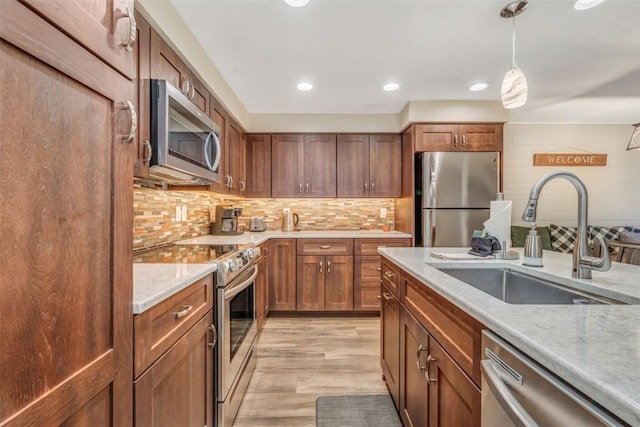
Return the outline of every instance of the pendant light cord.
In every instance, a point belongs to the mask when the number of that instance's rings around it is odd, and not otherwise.
[[[512,35],[512,69],[513,69],[517,68],[515,60],[515,56],[516,36],[516,31],[515,22],[516,18],[514,14],[513,18]]]

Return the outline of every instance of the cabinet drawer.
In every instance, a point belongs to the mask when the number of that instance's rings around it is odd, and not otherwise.
[[[482,324],[424,285],[409,277],[405,277],[402,284],[404,288],[402,293],[404,305],[429,332],[465,372],[478,386],[480,382],[481,330],[485,328]]]
[[[377,251],[378,247],[400,247],[409,246],[410,239],[354,239],[354,249],[355,255],[378,255]]]
[[[398,287],[399,275],[399,269],[394,265],[387,261],[383,259],[381,269],[381,280],[384,285],[391,290],[396,297],[399,297]]]
[[[209,275],[195,282],[179,292],[144,312],[134,317],[134,374],[136,378],[167,350],[187,331],[213,307],[213,275]]]
[[[353,239],[297,239],[297,255],[353,255]]]

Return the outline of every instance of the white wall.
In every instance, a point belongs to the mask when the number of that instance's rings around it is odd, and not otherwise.
[[[628,125],[606,124],[551,124],[507,123],[504,129],[504,187],[505,199],[513,201],[513,224],[525,225],[520,218],[532,186],[542,175],[555,170],[567,170],[576,174],[586,185],[589,195],[589,209],[588,222],[592,225],[640,225],[640,151],[625,151],[632,132],[632,127]],[[543,225],[550,223],[575,226],[577,217],[577,192],[567,180],[555,180],[546,185],[541,194],[538,210],[537,223]],[[575,153],[581,151],[609,154],[606,167],[533,167],[533,153],[565,152]]]

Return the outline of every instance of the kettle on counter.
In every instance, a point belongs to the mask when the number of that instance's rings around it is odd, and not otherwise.
[[[294,231],[297,224],[298,224],[299,218],[298,214],[291,212],[289,208],[285,208],[283,215],[282,227],[282,231]]]

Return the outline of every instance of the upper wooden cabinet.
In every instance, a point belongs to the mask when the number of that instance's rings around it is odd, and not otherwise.
[[[137,37],[133,49],[136,77],[134,81],[135,93],[135,100],[134,104],[138,113],[138,124],[135,141],[135,147],[136,157],[134,160],[134,176],[146,179],[149,175],[149,170],[152,152],[150,142],[150,60],[151,38],[151,25],[137,12],[135,12],[135,18],[137,25],[136,29]]]
[[[503,125],[500,123],[487,123],[483,124],[418,124],[414,125],[415,131],[415,152],[436,151],[501,151],[503,146]]]
[[[156,31],[152,29],[151,34],[151,44],[150,73],[152,79],[160,79],[169,81],[172,85],[181,90],[184,95],[193,101],[196,106],[205,113],[209,115],[210,105],[210,98],[209,93],[203,84],[194,77],[194,73],[189,68],[171,48],[160,36]]]
[[[277,134],[272,136],[272,197],[336,197],[336,134]]]
[[[342,134],[338,136],[337,151],[337,197],[400,197],[401,187],[401,144],[400,135],[395,134],[383,135],[351,134]]]
[[[227,120],[225,152],[224,152],[226,167],[226,173],[224,181],[226,184],[227,192],[232,194],[243,195],[246,193],[246,172],[245,168],[246,148],[246,136],[243,130],[235,121],[229,119]]]
[[[261,197],[266,198],[271,197],[271,135],[267,134],[248,134],[246,146],[246,172],[247,184],[246,197]]]
[[[113,42],[127,39],[118,30],[115,37],[109,27],[118,2],[95,0],[91,2],[3,1],[0,7],[0,85],[1,101],[0,192],[3,202],[0,206],[0,311],[3,321],[0,330],[0,425],[131,425],[133,417],[132,360],[133,317],[131,313],[132,296],[133,144],[135,116],[126,105],[134,102],[134,84],[126,75],[133,76],[133,54]]]

